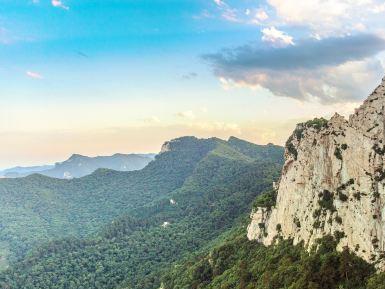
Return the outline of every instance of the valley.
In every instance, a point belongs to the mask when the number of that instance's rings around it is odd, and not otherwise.
[[[141,171],[131,172],[98,171],[87,177],[75,180],[58,180],[36,175],[21,179],[7,180],[0,184],[5,191],[19,194],[31,210],[23,212],[41,220],[38,227],[35,221],[19,220],[20,227],[10,233],[10,224],[5,223],[4,237],[16,236],[8,242],[23,239],[27,242],[13,242],[13,246],[26,251],[23,255],[16,255],[11,267],[0,275],[0,284],[14,288],[22,287],[75,288],[115,288],[127,286],[131,288],[156,288],[159,284],[160,273],[173,262],[191,253],[200,251],[216,238],[239,222],[239,218],[247,214],[254,198],[269,187],[278,177],[283,160],[283,148],[274,145],[260,146],[234,138],[225,141],[218,139],[197,139],[193,137],[184,137],[166,143],[154,161]],[[26,195],[20,188],[26,188],[26,192],[37,192],[31,200],[31,193]],[[56,276],[66,276],[58,284]],[[35,231],[25,230],[34,225]],[[48,199],[44,188],[49,190]],[[45,267],[51,272],[47,276]],[[11,210],[6,216],[12,216]],[[52,220],[45,225],[45,220]]]

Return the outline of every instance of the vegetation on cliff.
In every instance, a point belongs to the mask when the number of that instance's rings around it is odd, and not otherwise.
[[[219,240],[214,247],[201,254],[177,264],[162,277],[163,288],[168,289],[196,288],[205,289],[227,288],[242,289],[277,289],[282,288],[305,289],[367,289],[384,288],[385,273],[375,275],[375,269],[373,265],[367,263],[346,248],[341,253],[336,250],[339,236],[327,236],[319,240],[310,252],[304,249],[303,244],[293,245],[291,240],[276,239],[276,244],[267,247],[255,241],[248,241],[244,228],[248,221],[244,220],[244,224],[239,226],[228,234],[226,239]],[[273,190],[269,190],[256,198],[255,203],[263,207],[276,205],[272,198]]]

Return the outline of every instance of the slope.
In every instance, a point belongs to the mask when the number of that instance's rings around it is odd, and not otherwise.
[[[338,246],[339,251],[347,247],[361,257],[385,271],[385,216],[384,212],[385,192],[385,77],[382,82],[348,120],[336,113],[330,120],[316,119],[299,125],[287,142],[284,167],[278,186],[277,205],[270,210],[261,209],[254,212],[248,234],[248,238],[258,240],[267,245],[272,244],[277,234],[287,239],[294,239],[295,243],[303,242],[310,248],[316,240],[326,235],[342,234]],[[260,222],[265,224],[264,228],[259,227]]]
[[[195,258],[180,263],[163,276],[163,289],[191,288],[252,288],[257,289],[274,288],[307,289],[312,288],[335,289],[339,288],[360,289],[385,289],[384,201],[385,191],[385,147],[385,77],[381,83],[347,121],[336,113],[330,120],[316,119],[298,125],[286,144],[285,162],[278,186],[255,200],[247,235],[244,229],[240,229],[231,239],[217,242],[215,248]]]
[[[195,289],[215,289],[219,288],[228,289],[277,289],[282,288],[305,289],[335,289],[339,288],[360,289],[384,289],[385,274],[375,274],[375,268],[346,249],[341,252],[336,251],[338,236],[326,236],[322,239],[317,240],[317,250],[306,251],[302,244],[293,245],[292,240],[281,240],[274,245],[267,247],[255,241],[251,241],[247,239],[245,228],[248,220],[244,219],[242,223],[225,233],[223,238],[218,238],[214,246],[205,252],[178,263],[162,276],[162,289],[180,289],[184,288]],[[270,193],[266,193],[258,198],[255,203],[262,204],[269,198]]]
[[[10,258],[21,257],[34,245],[52,239],[69,235],[82,236],[95,232],[101,227],[127,211],[149,203],[180,187],[193,171],[196,165],[216,144],[216,139],[200,140],[193,138],[182,138],[173,142],[172,150],[162,153],[142,171],[120,172],[101,169],[90,175],[83,178],[68,180],[55,179],[40,175],[32,175],[25,178],[15,179],[0,179],[0,242],[11,251]]]
[[[179,187],[162,195],[158,200],[154,199],[135,209],[129,210],[126,215],[115,220],[96,236],[84,239],[69,238],[52,242],[36,249],[26,258],[5,272],[0,277],[0,284],[11,288],[159,288],[161,272],[173,262],[189,253],[201,250],[212,240],[233,226],[237,219],[249,211],[252,200],[278,177],[282,161],[282,148],[269,146],[256,146],[248,143],[250,149],[259,150],[262,155],[273,148],[281,153],[281,160],[262,159],[258,153],[245,155],[238,147],[218,139],[210,139],[205,142],[206,151],[194,165],[191,173]],[[186,141],[196,142],[196,139],[189,138],[165,143],[159,158],[172,153],[177,147],[187,155],[191,155],[191,150],[183,150]],[[185,161],[176,154],[174,162],[170,162],[167,168],[177,174],[181,173],[178,166]]]

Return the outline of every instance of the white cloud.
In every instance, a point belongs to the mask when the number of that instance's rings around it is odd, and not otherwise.
[[[373,88],[377,86],[383,75],[384,68],[377,59],[371,59],[359,61],[350,61],[334,67],[321,67],[317,69],[309,70],[304,69],[291,71],[275,71],[269,70],[249,72],[232,76],[220,76],[222,83],[226,82],[226,89],[241,87],[247,87],[252,89],[261,88],[267,89],[277,96],[284,96],[307,101],[314,101],[324,103],[339,103],[359,100],[367,96]]]
[[[241,21],[238,14],[241,12],[237,9],[232,7],[222,0],[213,0],[214,2],[218,7],[221,12],[221,17],[226,20],[232,22],[239,22]]]
[[[65,5],[64,4],[61,0],[52,0],[51,2],[52,6],[59,8],[61,8],[65,10],[69,10],[69,7]]]
[[[284,96],[300,100],[316,100],[323,103],[338,103],[360,99],[366,95],[378,82],[382,78],[384,69],[376,55],[385,50],[385,40],[377,36],[363,34],[361,35],[306,41],[280,48],[264,49],[254,45],[248,45],[205,56],[205,59],[211,62],[215,73],[224,89],[231,89],[235,87],[247,87],[252,89],[265,88],[277,96]]]
[[[256,16],[254,17],[260,21],[264,21],[268,19],[269,17],[265,10],[261,9],[258,9],[258,10],[255,15]]]
[[[252,12],[250,9],[250,13],[246,15],[251,16],[251,21],[249,18],[248,23],[249,23],[257,25],[266,24],[266,21],[270,18],[265,9],[259,8],[258,9],[254,9]]]
[[[237,14],[238,14],[236,9],[227,8],[223,10],[222,17],[228,21],[233,22],[240,22],[240,21]]]
[[[377,0],[308,0],[304,1],[292,0],[267,0],[268,4],[275,10],[279,21],[283,21],[284,24],[300,25],[310,28],[313,32],[323,36],[338,35],[344,35],[358,30],[361,31],[364,24],[366,27],[370,23],[374,26],[383,26],[383,17],[373,18],[374,13],[382,13],[385,9],[385,2]],[[361,23],[362,25],[356,25],[357,22]],[[379,23],[374,24],[374,20]]]
[[[284,20],[288,22],[297,23],[301,23],[306,22],[313,23],[322,21],[322,20],[327,22],[339,17],[346,13],[348,9],[346,1],[334,0],[309,0],[305,1],[287,0],[268,0],[269,4],[276,9],[278,15]]]
[[[363,32],[367,30],[367,28],[365,24],[358,22],[360,23],[358,23],[354,25],[353,26],[354,30],[361,32]]]
[[[213,16],[209,11],[205,9],[206,10],[201,11],[199,14],[195,15],[192,16],[193,19],[198,20],[205,19],[214,18],[214,14]]]
[[[293,37],[292,37],[284,32],[279,30],[274,27],[269,27],[271,28],[264,28],[262,31],[262,35],[263,33],[262,39],[263,41],[271,44],[276,47],[282,47],[290,45],[294,45]]]
[[[384,3],[376,5],[372,8],[373,13],[378,14],[384,12],[385,12],[385,1]]]
[[[30,78],[35,79],[43,79],[44,77],[39,73],[31,71],[26,71],[26,75]]]
[[[155,123],[159,123],[162,121],[156,116],[151,116],[142,120],[146,123],[154,124]]]
[[[225,2],[221,0],[213,0],[216,5],[220,6],[224,6],[225,4]]]
[[[188,119],[195,119],[195,115],[193,111],[189,110],[187,111],[179,112],[175,115],[178,117]]]
[[[284,26],[296,29],[300,27],[305,28],[310,30],[309,36],[317,34],[321,37],[342,36],[369,29],[373,32],[377,30],[384,30],[384,19],[385,5],[384,0],[308,0],[304,1],[292,0],[266,0],[266,5],[263,7],[241,7],[235,4],[230,4],[222,0],[213,0],[216,5],[221,11],[221,16],[225,19],[229,21],[246,24],[265,25],[274,26],[278,28]]]

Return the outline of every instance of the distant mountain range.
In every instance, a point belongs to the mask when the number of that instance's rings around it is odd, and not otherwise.
[[[272,182],[277,180],[283,163],[283,148],[275,145],[260,146],[233,137],[226,141],[215,138],[199,139],[192,137],[183,137],[166,142],[157,156],[144,169],[130,172],[123,172],[101,169],[85,177],[66,180],[51,178],[37,174],[22,178],[0,180],[0,256],[3,260],[2,267],[0,261],[0,288],[59,289],[155,289],[161,287],[160,281],[161,273],[187,254],[200,251],[236,223],[240,216],[248,215],[253,201],[261,192],[271,188]]]
[[[35,173],[52,169],[56,166],[54,165],[44,165],[40,166],[36,166],[26,167],[19,166],[7,169],[0,171],[0,177],[12,178],[17,177],[24,176]]]
[[[40,174],[51,177],[64,179],[79,178],[91,174],[96,170],[102,168],[120,171],[130,171],[139,170],[143,168],[154,159],[155,154],[115,154],[111,156],[105,156],[91,157],[74,154],[67,160],[63,162],[59,162],[54,165],[48,165],[28,167],[16,167],[0,171],[0,178],[13,178],[24,177],[33,174]]]

